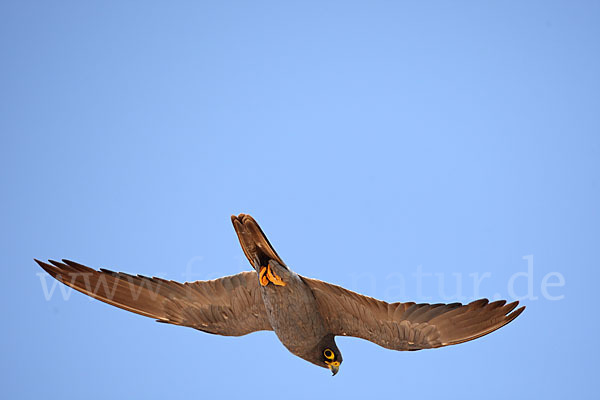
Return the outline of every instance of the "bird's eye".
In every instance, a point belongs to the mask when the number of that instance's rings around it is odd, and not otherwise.
[[[332,350],[328,349],[327,348],[324,352],[324,354],[325,358],[329,360],[333,360],[334,358],[334,354]]]

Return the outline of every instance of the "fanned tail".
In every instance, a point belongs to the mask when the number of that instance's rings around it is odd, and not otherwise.
[[[263,267],[268,266],[270,260],[274,260],[282,266],[287,267],[283,261],[278,255],[257,222],[249,215],[244,214],[239,214],[238,216],[232,215],[231,219],[242,248],[246,256],[250,263],[257,272]]]

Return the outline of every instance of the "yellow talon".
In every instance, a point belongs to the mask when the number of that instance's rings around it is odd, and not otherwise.
[[[286,283],[282,281],[282,279],[277,275],[273,273],[270,266],[265,267],[261,267],[259,274],[259,281],[262,286],[267,286],[269,282],[271,282],[276,285],[281,286],[286,286]]]
[[[266,271],[267,273],[267,268],[265,267],[261,267],[259,274],[259,281],[262,286],[266,286],[267,285],[269,281],[267,276],[265,276]]]
[[[272,282],[274,284],[280,286],[286,286],[286,283],[282,281],[282,279],[277,275],[272,272],[270,265],[267,268],[267,274],[268,280]]]

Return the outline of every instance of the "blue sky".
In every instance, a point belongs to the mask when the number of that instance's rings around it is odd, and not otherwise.
[[[371,396],[478,399],[591,397],[597,370],[597,311],[599,212],[600,94],[600,5],[593,1],[433,2],[79,2],[5,1],[0,4],[0,180],[2,191],[0,247],[3,258],[0,392],[3,398],[206,398],[218,394],[249,398],[358,397]],[[464,302],[479,297],[522,299],[528,310],[510,325],[475,342],[429,351],[397,353],[357,339],[337,339],[345,360],[337,377],[290,354],[270,332],[235,338],[208,335],[189,329],[160,324],[56,287],[31,260],[69,258],[88,265],[179,280],[210,279],[248,269],[228,217],[241,212],[255,216],[284,260],[297,272],[390,301]]]

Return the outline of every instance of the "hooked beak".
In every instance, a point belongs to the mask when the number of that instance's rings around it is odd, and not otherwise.
[[[332,376],[334,376],[338,373],[339,369],[339,364],[337,365],[328,364],[328,366],[332,373]]]

